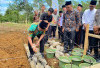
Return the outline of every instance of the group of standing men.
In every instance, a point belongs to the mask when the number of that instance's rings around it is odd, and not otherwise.
[[[36,46],[38,46],[40,42],[40,51],[43,56],[44,47],[44,44],[47,42],[48,38],[56,38],[56,30],[58,25],[58,35],[59,37],[57,38],[61,39],[61,42],[64,43],[64,52],[67,53],[71,51],[74,47],[74,45],[81,45],[83,44],[84,46],[84,42],[86,27],[86,25],[89,24],[89,31],[90,33],[100,35],[100,10],[95,9],[96,5],[96,1],[91,1],[89,7],[89,9],[85,10],[83,14],[82,10],[83,6],[80,4],[79,3],[77,9],[73,9],[72,2],[70,1],[66,1],[65,5],[62,6],[62,11],[59,11],[59,15],[57,14],[58,10],[57,9],[49,8],[47,13],[46,11],[45,13],[45,7],[43,4],[41,12],[38,14],[35,10],[35,14],[33,20],[34,18],[34,22],[38,22],[38,21],[40,22],[39,25],[37,25],[33,23],[29,29],[29,34],[28,38],[29,44],[29,49],[32,55],[34,54],[33,38],[36,36],[40,37],[39,38],[38,42],[37,42]],[[98,42],[100,39],[92,38],[94,37],[89,37],[89,49],[91,53],[93,48],[94,48],[94,52],[95,54],[94,53],[95,58],[98,58],[99,57],[98,50]]]

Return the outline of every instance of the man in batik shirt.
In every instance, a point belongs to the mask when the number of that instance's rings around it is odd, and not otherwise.
[[[71,1],[66,1],[66,5],[65,3],[67,10],[68,11],[64,14],[63,19],[64,19],[63,22],[63,30],[62,30],[64,33],[64,51],[65,53],[72,50],[74,47],[74,43],[73,43],[75,36],[75,30],[78,31],[79,30],[79,26],[81,22],[80,20],[80,16],[79,12],[74,10],[72,6]],[[68,48],[69,46],[69,50]]]

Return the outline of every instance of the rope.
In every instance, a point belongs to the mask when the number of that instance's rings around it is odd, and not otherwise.
[[[16,57],[12,58],[0,59],[0,61],[3,61],[13,59],[23,58],[27,56],[22,56],[20,57]]]
[[[79,44],[76,43],[71,39],[67,36],[66,36],[71,42],[72,40],[72,43],[76,44],[78,47],[82,49],[79,45]],[[60,31],[59,32],[63,35],[63,34],[65,34]]]

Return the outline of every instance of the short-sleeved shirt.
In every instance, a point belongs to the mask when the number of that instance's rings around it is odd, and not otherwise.
[[[33,38],[38,35],[45,34],[45,30],[43,33],[43,31],[39,31],[38,28],[38,24],[33,23],[33,25],[32,23],[28,30],[28,36],[33,37]]]
[[[51,22],[52,20],[52,15],[49,16],[48,13],[43,13],[40,18],[40,20],[48,20],[46,21]]]

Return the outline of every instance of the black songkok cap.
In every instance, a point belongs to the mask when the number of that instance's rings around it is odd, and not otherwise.
[[[78,4],[78,6],[83,7],[81,4]]]
[[[59,13],[64,13],[61,11],[59,11]]]
[[[66,5],[71,5],[73,3],[70,1],[66,1],[65,5],[68,6]]]
[[[64,6],[66,5],[62,5],[62,8],[66,7]]]
[[[96,5],[97,1],[92,1],[91,0],[90,5]]]

